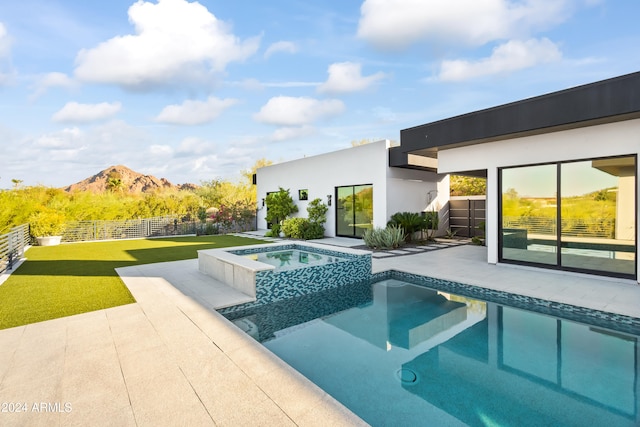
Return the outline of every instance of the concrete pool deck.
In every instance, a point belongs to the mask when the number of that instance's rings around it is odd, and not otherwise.
[[[213,309],[246,301],[246,296],[198,272],[197,259],[117,269],[119,274],[136,299],[136,303],[0,331],[0,404],[13,403],[13,412],[0,412],[0,425],[207,425],[360,425],[364,423],[331,397],[281,361],[217,313]],[[636,282],[487,264],[485,247],[459,246],[427,253],[373,260],[374,273],[390,268],[617,313],[640,317],[640,287]]]

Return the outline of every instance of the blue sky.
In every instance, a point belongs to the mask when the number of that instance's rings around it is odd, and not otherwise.
[[[74,183],[112,165],[123,164],[139,172],[181,183],[221,178],[235,179],[260,158],[284,161],[349,147],[352,140],[398,139],[402,129],[472,111],[640,70],[638,17],[640,4],[637,0],[377,0],[355,1],[331,0],[211,1],[161,0],[140,1],[4,0],[0,1],[0,188],[10,188],[12,179],[23,179],[23,185],[63,186]]]

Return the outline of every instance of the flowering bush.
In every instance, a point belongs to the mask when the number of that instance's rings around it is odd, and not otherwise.
[[[255,211],[252,204],[245,201],[239,201],[228,205],[221,205],[215,212],[211,214],[209,218],[213,223],[217,225],[220,232],[239,231],[246,229],[253,221],[255,217]]]

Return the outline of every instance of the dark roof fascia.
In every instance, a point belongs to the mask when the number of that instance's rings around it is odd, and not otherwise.
[[[390,166],[409,167],[406,153],[427,149],[435,151],[439,149],[484,142],[512,137],[543,133],[559,130],[612,122],[640,117],[640,71],[625,75],[482,110],[406,129],[401,130],[401,145],[390,150]]]

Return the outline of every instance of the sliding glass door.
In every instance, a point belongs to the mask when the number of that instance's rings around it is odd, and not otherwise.
[[[556,165],[541,165],[507,169],[502,170],[502,253],[503,259],[518,261],[553,265],[557,264],[557,209],[556,194],[557,190]]]
[[[500,175],[502,197],[501,202],[500,261],[528,264],[541,264],[574,271],[591,271],[622,277],[634,277],[636,272],[637,245],[636,240],[636,156],[628,156],[502,169]]]
[[[636,244],[635,211],[635,157],[594,160],[562,164],[560,171],[561,186],[560,197],[562,224],[560,237],[561,255],[561,265],[574,269],[595,270],[633,275],[635,271]]]
[[[362,237],[365,230],[372,227],[373,217],[373,186],[369,184],[365,185],[336,187],[336,235],[348,237]]]

